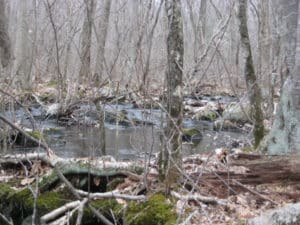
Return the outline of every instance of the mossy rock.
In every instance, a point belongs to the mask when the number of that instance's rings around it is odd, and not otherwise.
[[[16,192],[10,187],[11,186],[5,183],[0,183],[0,197],[1,201],[0,206],[0,212],[3,212],[5,210],[9,203],[9,200],[10,196],[14,194]]]
[[[185,142],[190,142],[194,144],[195,145],[199,144],[203,138],[203,136],[201,132],[201,131],[196,128],[184,128],[186,129],[182,129],[182,141]]]
[[[207,109],[196,113],[194,117],[198,120],[214,121],[215,120],[218,118],[218,114],[217,112],[212,110]]]
[[[240,131],[239,126],[239,125],[229,120],[225,120],[219,119],[221,120],[217,120],[214,122],[213,129],[217,131],[229,131],[236,132]]]
[[[176,223],[177,215],[174,208],[172,204],[167,202],[166,198],[161,194],[156,194],[146,202],[133,202],[129,203],[127,210],[125,214],[125,220],[127,225],[154,225],[152,224],[159,225],[171,225]]]
[[[11,195],[8,200],[9,200],[11,213],[10,213],[12,218],[14,222],[14,224],[21,224],[24,218],[30,216],[33,212],[34,203],[34,199],[32,194],[30,190],[26,188]],[[67,203],[67,199],[63,193],[59,192],[51,191],[53,192],[46,192],[39,195],[38,194],[37,203],[37,211],[40,216],[45,214],[53,210],[58,208],[63,205]]]

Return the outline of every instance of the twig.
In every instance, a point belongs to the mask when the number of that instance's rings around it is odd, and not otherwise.
[[[77,193],[82,196],[86,197],[89,196],[91,200],[92,199],[107,198],[116,198],[128,200],[135,200],[133,201],[142,200],[146,200],[146,197],[144,195],[132,196],[134,195],[120,194],[120,193],[116,191],[114,192],[96,193],[89,193],[81,190],[77,190]]]
[[[83,211],[84,207],[88,201],[88,198],[85,198],[80,204],[78,208],[78,213],[76,223],[76,225],[81,225],[83,215]]]
[[[55,167],[55,170],[60,179],[64,182],[72,193],[77,199],[81,199],[81,197],[74,187],[73,186],[66,178],[62,173],[59,168]],[[109,225],[113,225],[102,213],[98,211],[93,207],[89,204],[88,205],[89,209],[94,213],[94,215],[98,217],[104,224]]]
[[[1,89],[0,90],[1,93],[10,97],[18,104],[22,107],[23,107],[26,113],[28,114],[31,125],[32,125],[32,129],[35,130],[36,128],[35,121],[32,115],[26,106],[25,106],[18,100],[12,95],[9,93]]]
[[[227,203],[226,200],[216,198],[212,197],[203,196],[199,194],[194,194],[182,195],[174,191],[171,191],[171,195],[175,197],[176,198],[183,200],[190,201],[188,200],[193,200],[200,201],[204,203],[214,204],[218,204],[221,205],[226,206]]]
[[[5,216],[1,213],[0,214],[0,219],[4,222],[6,223],[4,224],[10,225],[14,225],[12,219],[11,221],[11,217],[10,220]]]
[[[49,147],[42,139],[38,140],[27,133],[20,128],[12,122],[0,114],[0,120],[1,120],[7,124],[11,127],[19,132],[23,135],[28,139],[34,142],[39,146],[43,148],[47,151],[47,155],[49,156],[54,155],[54,153]]]

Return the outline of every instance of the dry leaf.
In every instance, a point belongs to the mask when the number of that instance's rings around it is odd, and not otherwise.
[[[33,183],[33,181],[36,179],[34,178],[25,178],[21,180],[20,184],[23,186]]]
[[[93,180],[94,184],[97,186],[99,186],[101,181],[102,180],[98,177],[94,177]]]

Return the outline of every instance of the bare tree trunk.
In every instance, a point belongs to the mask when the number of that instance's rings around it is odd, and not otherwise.
[[[253,63],[251,48],[248,30],[247,21],[247,0],[239,0],[239,15],[238,15],[240,22],[240,31],[241,41],[244,52],[245,67],[244,70],[245,78],[249,95],[250,104],[252,105],[251,114],[254,124],[254,137],[255,141],[254,146],[257,147],[262,139],[264,135],[263,115],[261,107],[261,100],[262,102],[261,91],[259,85],[258,85],[256,76]]]
[[[1,64],[4,69],[10,63],[11,57],[11,46],[10,39],[8,34],[7,25],[7,18],[5,14],[5,2],[4,0],[0,0],[0,54]]]
[[[300,18],[299,16],[300,6],[299,1],[290,5],[290,10],[286,11],[287,18],[289,16],[287,23],[290,23],[290,28],[288,36],[284,41],[288,41],[284,46],[294,46],[294,53],[290,53],[288,63],[288,69],[291,73],[285,82],[281,95],[280,103],[278,108],[273,126],[271,130],[260,147],[263,150],[267,150],[271,154],[275,154],[300,153],[300,73],[299,75],[300,67]],[[290,12],[294,10],[298,8],[297,13],[292,14]],[[294,40],[294,44],[289,41]],[[287,48],[287,52],[289,52],[290,48]],[[286,4],[283,0],[281,3]]]
[[[81,45],[81,54],[80,52],[81,65],[79,75],[79,80],[83,81],[85,77],[87,81],[90,77],[91,73],[90,62],[91,64],[91,52],[92,32],[92,28],[94,16],[95,2],[94,0],[85,0],[86,10],[86,15],[84,21],[82,30]]]
[[[180,130],[182,123],[182,73],[184,48],[183,37],[183,31],[181,11],[181,0],[167,0],[165,3],[168,21],[167,48],[167,59],[168,61],[166,73],[167,91],[167,126],[164,130],[164,137],[162,150],[161,150],[159,163],[160,177],[165,181],[166,193],[169,193],[172,185],[180,179],[181,157],[181,139]]]
[[[258,77],[260,77],[261,78],[265,88],[266,88],[266,96],[268,103],[268,111],[266,115],[271,116],[273,111],[273,101],[274,89],[274,85],[272,81],[271,52],[271,34],[270,25],[269,8],[270,8],[269,4],[269,0],[260,0],[260,15],[259,38],[259,46],[258,44],[259,56]]]
[[[109,23],[110,12],[112,0],[105,0],[104,2],[104,6],[103,13],[100,19],[97,34],[98,46],[96,64],[96,68],[95,72],[97,76],[96,75],[96,80],[99,85],[100,82],[102,78],[103,80],[105,56],[105,48]]]
[[[207,0],[201,0],[200,11],[201,30],[201,44],[202,46],[205,42],[206,38],[206,27],[207,11]]]
[[[31,67],[32,59],[32,43],[30,35],[31,35],[31,30],[29,24],[30,24],[28,12],[28,0],[20,1],[20,5],[18,14],[17,19],[18,22],[17,35],[15,47],[15,53],[16,61],[15,59],[14,69],[12,70],[13,74],[18,76],[18,80],[22,88],[27,89],[31,89],[32,82],[31,81],[31,71],[32,65]]]

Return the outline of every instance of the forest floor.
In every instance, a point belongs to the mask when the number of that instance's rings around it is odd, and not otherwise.
[[[176,224],[235,224],[239,225],[245,224],[248,219],[255,217],[268,210],[278,208],[288,203],[294,203],[300,201],[300,187],[297,181],[300,179],[300,173],[294,169],[298,165],[293,157],[285,157],[276,156],[268,157],[263,154],[244,152],[250,148],[235,148],[229,149],[224,147],[216,150],[212,153],[207,153],[192,155],[183,158],[182,181],[165,200],[172,205],[172,210],[177,212]],[[157,163],[157,158],[154,157],[136,162],[142,170],[138,173],[125,166],[120,173],[119,166],[126,162],[118,162],[111,158],[108,162],[113,162],[112,171],[117,168],[117,172],[105,171],[97,166],[102,165],[106,159],[79,158],[75,159],[61,159],[50,154],[50,156],[36,157],[29,158],[25,155],[21,156],[13,155],[0,155],[0,185],[7,184],[15,191],[19,192],[27,188],[33,189],[37,181],[42,181],[44,177],[48,178],[57,169],[53,161],[57,161],[61,164],[70,165],[67,163],[77,164],[72,172],[61,172],[70,180],[72,185],[79,189],[87,191],[86,187],[87,183],[95,188],[92,193],[98,193],[100,189],[105,192],[126,194],[128,199],[117,198],[113,196],[122,207],[126,208],[131,197],[127,196],[143,196],[144,200],[158,193],[164,193],[164,185],[159,181]],[[57,94],[55,88],[41,88],[33,95],[29,93],[15,100],[23,102],[37,100],[36,95],[41,96],[42,104],[52,104]],[[210,114],[212,109],[216,111],[223,107],[217,102],[212,106],[205,101],[198,103],[193,101],[189,107],[203,108],[209,105],[209,114],[203,116],[216,118]],[[64,181],[46,186],[47,191],[56,191],[68,185]],[[95,160],[99,160],[94,172],[80,166]],[[104,99],[116,99],[108,88],[100,97]],[[82,89],[82,95],[91,97],[93,91]],[[69,108],[65,108],[64,116],[70,116]],[[108,186],[118,180],[117,185],[108,188]],[[8,99],[12,98],[12,94],[6,93]],[[91,180],[87,181],[86,177],[91,175]],[[104,176],[106,181],[102,186]],[[0,187],[0,196],[3,194]],[[50,212],[56,209],[51,207]],[[5,205],[1,204],[0,209]],[[140,103],[135,99],[135,103]]]
[[[219,149],[213,154],[200,154],[188,156],[183,159],[183,176],[181,184],[175,187],[168,199],[179,217],[178,224],[245,224],[248,219],[255,217],[270,209],[276,209],[288,203],[294,203],[300,201],[300,187],[298,182],[300,175],[291,169],[293,159],[279,157],[267,158],[263,155],[237,152],[228,153],[226,149]],[[43,179],[53,173],[53,162],[58,160],[53,155],[47,160],[42,155],[35,159],[28,155],[22,159],[15,155],[7,156],[1,156],[0,184],[9,184],[13,190],[18,192],[29,187],[35,188],[35,181]],[[136,174],[129,167],[123,168],[121,173],[105,175],[109,181],[102,191],[107,189],[110,184],[119,181],[113,189],[109,188],[109,193],[119,193],[130,196],[145,196],[145,200],[158,193],[164,193],[164,185],[159,181],[156,160],[154,157],[150,162],[136,161],[142,168],[147,165],[147,173],[143,172]],[[78,184],[84,182],[84,177],[80,176],[83,172],[79,165],[75,172],[68,178],[74,187],[80,189]],[[92,186],[96,187],[92,194],[100,193],[103,175],[97,179],[93,176],[97,174],[91,168]],[[66,184],[62,183],[53,186],[48,184],[46,191],[56,191],[62,189]],[[101,159],[78,158],[72,160],[81,166],[83,162],[95,161]],[[125,200],[117,197],[110,196],[116,198],[119,204],[126,208],[129,197]],[[118,162],[107,158],[107,169],[110,162],[115,162],[112,168],[120,166],[123,162]],[[70,168],[69,159],[62,159]],[[157,209],[159,214],[159,206]],[[63,171],[64,174],[69,175]]]

